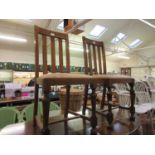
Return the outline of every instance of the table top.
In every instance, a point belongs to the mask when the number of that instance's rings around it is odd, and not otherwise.
[[[34,99],[34,97],[17,97],[15,98],[6,98],[2,100],[0,100],[0,104],[2,104],[7,103],[5,104],[11,103],[25,101],[33,101]]]
[[[119,135],[134,134],[139,127],[140,124],[139,119],[138,117],[135,117],[135,121],[133,122],[129,121],[128,116],[128,112],[129,111],[125,110],[122,112],[118,111],[118,109],[116,109],[113,111],[114,117],[113,128],[111,129],[108,128],[107,121],[104,121],[105,119],[106,118],[101,115],[97,115],[98,119],[98,124],[97,128],[98,134],[103,135]],[[56,123],[49,125],[50,130],[50,134],[55,135],[61,135],[70,134],[74,135],[79,134],[85,135],[86,134],[90,134],[90,123],[86,122],[88,121],[84,121],[80,118],[75,119],[69,120],[67,124],[66,124],[63,122]],[[0,135],[32,135],[41,134],[40,130],[37,126],[35,127],[33,126],[33,122],[29,121],[31,122],[25,122],[14,124],[9,125],[0,130]],[[56,116],[56,114],[52,112],[51,113],[52,117],[51,118],[53,121]]]

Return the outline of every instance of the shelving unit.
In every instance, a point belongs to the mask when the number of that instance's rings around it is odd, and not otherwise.
[[[131,75],[131,68],[121,68],[121,74],[126,75],[132,76]]]
[[[10,70],[17,71],[30,72],[34,72],[35,70],[35,65],[33,64],[17,63],[9,62],[0,62],[0,69],[3,70]],[[84,72],[84,67],[72,66],[71,67],[71,72]],[[42,72],[43,68],[41,64],[39,67],[40,67],[40,72]],[[48,70],[51,71],[51,65],[48,65]],[[59,71],[59,67],[57,64],[56,69],[56,71]]]

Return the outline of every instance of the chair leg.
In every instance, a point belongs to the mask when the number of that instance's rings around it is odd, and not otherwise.
[[[131,100],[130,113],[130,120],[133,121],[135,120],[135,106],[134,108],[135,100],[135,94],[134,87],[134,83],[130,83],[129,86],[130,84],[130,96]]]
[[[96,92],[95,94],[96,85],[95,87],[92,83],[91,86],[92,92],[91,97],[92,111],[91,121],[92,131],[91,129],[91,134],[97,134],[96,131],[97,122],[96,111]]]
[[[153,135],[154,133],[153,121],[152,116],[152,111],[149,112],[150,117],[150,121],[152,130]]]
[[[38,110],[38,97],[39,85],[37,84],[35,84],[35,90],[34,101],[34,105],[33,118],[33,125],[36,126],[36,121],[35,117],[37,116]]]
[[[49,91],[44,91],[44,92],[43,96],[44,94],[43,101],[43,126],[42,133],[45,134],[49,134],[50,133],[49,130],[48,126],[49,116],[49,112],[50,102],[49,95]]]
[[[64,131],[65,135],[68,135],[68,121],[66,119],[64,122]]]
[[[87,107],[88,93],[88,85],[85,85],[85,89],[84,100],[82,112],[83,115],[85,115],[86,107]]]
[[[142,116],[140,114],[139,118],[140,116],[140,125],[139,129],[140,135],[143,135],[144,134],[142,121]]]
[[[101,105],[100,109],[104,109],[105,101],[106,90],[106,86],[104,84],[103,86],[103,91],[102,98]]]
[[[112,106],[112,96],[111,87],[108,87],[107,100],[108,98],[108,110],[107,119],[110,129],[112,126],[113,119]]]
[[[66,101],[65,106],[66,104],[65,108],[64,117],[66,120],[68,117],[68,113],[70,101],[70,85],[67,85],[66,88]]]

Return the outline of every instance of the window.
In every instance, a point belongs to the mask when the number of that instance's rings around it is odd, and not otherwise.
[[[124,40],[127,36],[124,34],[120,32],[121,33],[118,33],[116,37],[114,37],[111,41],[111,43],[116,44],[117,44]]]
[[[141,39],[137,39],[135,40],[131,43],[129,45],[130,48],[134,48],[140,45],[143,41],[139,40]]]
[[[107,30],[108,29],[103,26],[97,25],[96,25],[89,34],[90,35],[96,38],[99,38],[102,34],[103,36],[103,32],[104,34]]]

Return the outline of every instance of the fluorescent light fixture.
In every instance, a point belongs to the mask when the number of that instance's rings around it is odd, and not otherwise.
[[[64,21],[61,21],[57,27],[57,29],[64,30]]]
[[[103,27],[105,26],[96,25],[89,34],[90,35],[96,38],[100,37],[101,35],[107,31],[107,28]]]
[[[116,37],[114,37],[111,41],[111,43],[116,44],[118,44],[119,43],[127,37],[126,35],[120,32],[121,33],[118,33]]]
[[[119,58],[126,59],[130,59],[130,57],[121,55],[116,56]]]
[[[143,19],[137,19],[140,21],[144,23],[153,28],[155,28],[155,25],[154,25],[147,21]]]
[[[0,35],[0,39],[5,40],[19,42],[27,42],[27,40],[23,38],[21,38],[10,36],[4,35]]]
[[[83,49],[81,48],[77,48],[71,47],[70,50],[77,51],[83,51]]]
[[[140,45],[143,41],[139,40],[141,39],[137,39],[135,40],[131,43],[129,45],[130,48],[134,48]]]

